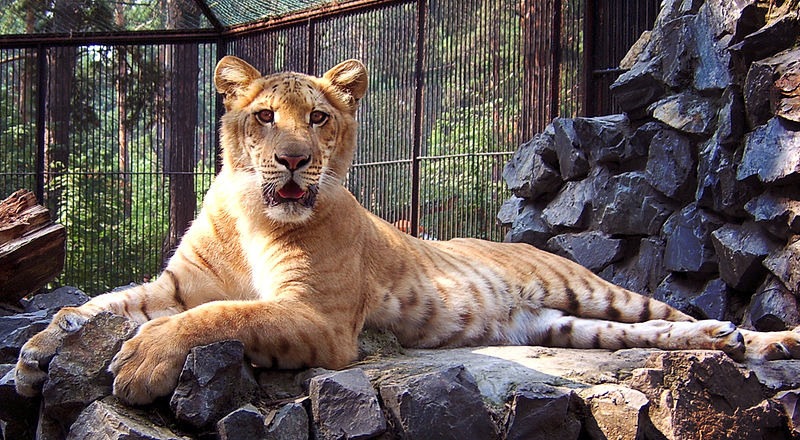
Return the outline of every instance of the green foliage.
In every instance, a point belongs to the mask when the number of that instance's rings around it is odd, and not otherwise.
[[[67,144],[58,147],[68,149],[68,159],[62,163],[48,162],[44,189],[47,205],[53,208],[55,219],[67,227],[67,258],[65,269],[54,284],[77,286],[91,293],[101,293],[119,285],[146,280],[158,274],[163,264],[162,250],[170,223],[169,200],[169,178],[164,175],[165,138],[171,116],[166,114],[168,107],[164,93],[168,67],[163,61],[170,46],[86,46],[75,51],[73,72],[59,72],[62,76],[70,74],[68,121],[59,121],[50,116],[47,140],[59,129],[68,129]],[[24,121],[15,106],[21,98],[17,79],[24,76],[17,64],[5,63],[0,65],[0,132],[4,154],[0,155],[0,188],[5,195],[21,187],[35,189],[35,116]],[[198,121],[212,121],[198,124],[195,135],[197,141],[194,185],[198,206],[214,175],[214,146],[216,131],[213,117],[215,96],[209,78],[198,78],[198,94],[211,105],[199,109]],[[204,63],[202,71],[210,71],[214,46],[204,46],[199,63]],[[36,80],[24,82],[32,95]],[[15,51],[0,51],[0,56],[15,56]],[[54,146],[47,141],[47,156]]]
[[[347,185],[364,205],[391,222],[410,219],[412,160],[420,161],[420,223],[426,236],[442,240],[460,235],[500,240],[502,232],[493,223],[501,201],[508,197],[501,175],[503,166],[521,142],[525,65],[523,18],[519,1],[429,0],[426,14],[422,82],[421,152],[413,158],[416,92],[417,14],[415,2],[396,4],[364,12],[314,22],[316,67],[323,70],[346,58],[361,58],[370,70],[369,95],[361,102],[359,150]],[[78,47],[70,71],[49,72],[51,78],[70,78],[68,117],[47,116],[48,158],[60,147],[70,152],[61,164],[48,160],[45,196],[68,231],[67,267],[57,283],[76,285],[93,294],[158,274],[170,221],[170,181],[165,172],[171,113],[169,97],[172,47],[155,43],[148,46]],[[32,109],[36,99],[36,50],[0,50],[0,190],[3,196],[20,187],[36,188],[36,120]],[[0,15],[0,33],[92,31],[114,29],[159,29],[171,25],[164,9],[169,2],[116,2],[108,0],[0,0],[7,13]],[[199,46],[198,113],[194,136],[194,195],[199,205],[214,173],[216,133],[215,96],[211,78],[217,47],[211,44]],[[308,34],[305,26],[273,30],[264,66],[269,72],[305,64],[307,55],[296,40]],[[560,111],[565,117],[575,114],[575,92],[582,75],[579,68],[561,68]],[[581,32],[562,36],[563,56],[581,60]],[[585,0],[562,1],[565,16],[578,14]],[[67,145],[55,145],[50,139],[67,128]],[[49,62],[60,48],[47,48]]]

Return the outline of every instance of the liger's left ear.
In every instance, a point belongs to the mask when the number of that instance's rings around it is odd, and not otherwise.
[[[355,109],[357,102],[365,96],[368,83],[368,77],[366,68],[359,60],[350,59],[339,64],[327,71],[322,77],[326,79],[342,94],[345,99],[349,101],[350,106]]]

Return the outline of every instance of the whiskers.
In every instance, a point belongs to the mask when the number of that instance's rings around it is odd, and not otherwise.
[[[328,189],[332,189],[342,184],[342,178],[333,170],[327,167],[323,167],[320,176],[318,183],[319,188],[324,191]]]
[[[261,190],[262,194],[266,196],[274,194],[277,190],[277,182],[270,182],[262,181],[261,186]]]

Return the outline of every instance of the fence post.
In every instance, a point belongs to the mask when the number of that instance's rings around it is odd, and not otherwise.
[[[593,54],[594,32],[594,15],[595,13],[594,0],[585,0],[585,8],[583,16],[583,36],[582,40],[583,46],[583,86],[581,92],[582,103],[581,115],[588,117],[597,116],[597,109],[592,105],[594,100],[592,98],[596,85],[593,73],[595,68],[593,64],[594,58]]]
[[[219,128],[221,125],[221,119],[225,112],[223,101],[223,99],[214,88],[216,122],[217,130],[215,138],[215,174],[219,174],[223,164],[222,157],[222,152],[220,142],[220,137]],[[220,36],[217,41],[216,51],[217,63],[227,54],[227,41],[224,37]]]
[[[36,156],[36,186],[35,193],[40,203],[44,204],[45,166],[45,132],[47,89],[47,63],[46,48],[42,43],[37,46],[37,67],[38,71],[37,86],[37,109],[36,132],[36,141],[37,145]]]
[[[307,73],[311,75],[316,75],[315,68],[316,70],[316,56],[314,48],[315,48],[315,24],[314,20],[310,18],[307,23],[307,67]]]
[[[551,78],[550,91],[551,95],[550,100],[550,119],[557,118],[560,114],[560,96],[561,80],[560,76],[561,66],[561,38],[562,16],[562,4],[561,0],[552,0],[553,14],[553,21],[551,31],[551,43],[550,47],[551,53]]]
[[[411,235],[418,236],[419,230],[420,184],[420,159],[422,139],[423,98],[424,76],[423,71],[424,65],[425,26],[427,1],[425,0],[417,0],[417,35],[415,61],[415,72],[414,76],[415,86],[414,120],[412,156],[412,173],[410,231]]]

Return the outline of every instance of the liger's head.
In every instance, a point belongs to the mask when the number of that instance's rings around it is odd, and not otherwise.
[[[230,167],[253,197],[257,196],[265,214],[276,221],[288,223],[304,222],[312,215],[318,204],[324,202],[326,186],[340,185],[352,162],[356,141],[357,124],[355,118],[359,100],[364,96],[367,86],[367,73],[363,64],[355,60],[348,60],[332,68],[320,77],[291,72],[263,76],[253,67],[239,58],[227,55],[218,64],[215,71],[215,84],[218,91],[223,94],[226,112],[222,119],[221,134],[225,167]]]

